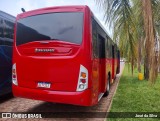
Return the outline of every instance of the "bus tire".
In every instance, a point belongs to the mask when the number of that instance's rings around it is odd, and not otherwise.
[[[110,91],[110,77],[108,77],[107,89],[103,96],[104,97],[108,96]]]

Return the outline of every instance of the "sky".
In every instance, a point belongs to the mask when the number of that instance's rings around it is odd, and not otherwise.
[[[95,1],[96,0],[0,0],[1,1],[0,4],[0,10],[10,14],[14,16],[17,16],[17,14],[22,13],[21,8],[23,8],[27,11],[41,8],[48,7],[56,6],[71,5],[88,5],[92,11],[93,13],[96,17],[101,23],[106,30],[109,34],[111,37],[112,33],[112,29],[109,29],[108,25],[106,23],[105,25],[104,18],[104,14],[103,10],[99,8]]]

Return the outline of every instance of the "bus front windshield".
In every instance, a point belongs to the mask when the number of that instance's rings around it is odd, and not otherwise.
[[[42,14],[31,16],[21,19],[17,21],[16,42],[16,45],[21,45],[29,42],[38,41],[43,41],[48,40],[53,41],[57,40],[69,42],[77,44],[81,44],[82,40],[83,26],[83,13],[81,12],[67,12],[63,13],[52,13]]]

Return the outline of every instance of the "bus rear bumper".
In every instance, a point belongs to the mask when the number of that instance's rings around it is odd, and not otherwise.
[[[92,92],[91,94],[91,89],[88,89],[84,91],[80,92],[69,92],[55,91],[47,90],[37,89],[33,89],[21,87],[13,85],[12,86],[13,90],[13,94],[15,97],[19,97],[32,99],[37,100],[41,100],[49,102],[63,103],[68,104],[78,105],[85,106],[90,106],[94,105],[92,103],[91,96]]]

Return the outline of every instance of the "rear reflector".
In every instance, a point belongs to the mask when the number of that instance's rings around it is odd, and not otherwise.
[[[83,91],[88,88],[88,71],[84,66],[80,65],[79,78],[78,77],[77,90],[75,91]]]
[[[16,64],[13,64],[12,69],[12,82],[14,85],[18,85],[17,79],[16,68]]]

